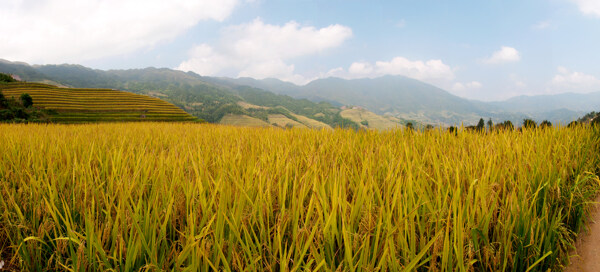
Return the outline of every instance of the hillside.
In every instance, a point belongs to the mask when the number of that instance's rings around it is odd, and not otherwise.
[[[417,80],[401,76],[386,76],[378,78],[349,80],[338,78],[318,79],[302,87],[276,79],[230,78],[205,77],[191,72],[185,72],[163,68],[153,68],[122,70],[97,70],[78,65],[54,65],[32,66],[23,63],[0,61],[0,71],[19,75],[24,80],[57,84],[74,87],[117,89],[157,97],[173,104],[192,115],[210,122],[218,123],[227,115],[247,116],[254,119],[243,118],[235,122],[250,121],[256,119],[269,123],[269,115],[282,114],[297,123],[299,116],[333,127],[359,128],[365,126],[350,119],[348,114],[341,115],[340,106],[358,106],[376,114],[378,119],[397,118],[402,125],[407,122],[440,125],[474,125],[480,118],[491,119],[496,123],[508,120],[519,126],[524,118],[529,118],[537,121],[548,120],[554,123],[569,123],[587,112],[598,109],[600,102],[597,94],[564,94],[553,96],[517,97],[506,101],[486,102],[465,99],[451,94],[444,90]],[[241,106],[240,102],[257,106],[250,108]],[[248,122],[251,126],[257,122]]]
[[[32,66],[22,63],[0,61],[0,72],[16,74],[24,80],[56,82],[65,86],[91,88],[118,89],[135,93],[153,96],[171,103],[192,115],[212,123],[219,123],[226,116],[231,115],[225,121],[229,122],[232,116],[247,116],[252,118],[239,118],[235,120],[236,124],[243,124],[245,120],[250,121],[247,125],[255,125],[254,119],[258,119],[268,123],[269,115],[282,114],[296,123],[299,119],[311,119],[301,123],[309,127],[333,127],[359,128],[358,124],[340,116],[338,108],[328,103],[317,103],[304,99],[296,99],[289,96],[275,94],[261,89],[235,85],[215,84],[205,77],[189,72],[188,73],[164,68],[160,69],[154,68],[123,70],[111,70],[107,71],[92,69],[78,65],[54,65]],[[244,102],[258,107],[244,108],[238,102]]]
[[[446,91],[426,83],[401,76],[385,76],[380,78],[366,79],[355,79],[349,80],[338,78],[329,78],[315,80],[304,86],[299,86],[276,79],[269,79],[259,80],[248,78],[231,79],[227,78],[211,78],[211,82],[224,85],[246,85],[297,98],[305,98],[315,102],[324,101],[334,105],[354,105],[363,107],[379,115],[387,116],[391,115],[404,120],[413,120],[433,124],[442,123],[448,125],[464,123],[469,124],[475,124],[481,117],[485,119],[492,118],[494,122],[509,120],[516,124],[520,124],[524,118],[530,118],[538,121],[547,120],[557,123],[567,123],[576,119],[587,112],[600,108],[600,93],[580,94],[569,93],[556,95],[522,96],[509,99],[505,101],[487,102],[466,99],[453,95]]]
[[[0,91],[8,98],[18,98],[25,92],[33,98],[34,106],[40,108],[48,110],[53,113],[49,117],[50,122],[73,123],[96,122],[139,121],[193,121],[197,119],[174,105],[159,99],[148,96],[110,89],[86,89],[62,88],[51,85],[36,83],[16,82],[12,83],[0,83]]]
[[[221,124],[234,126],[257,127],[271,127],[271,125],[265,121],[245,115],[226,114],[219,122]]]
[[[362,128],[378,130],[387,130],[399,128],[404,126],[404,122],[394,117],[390,116],[384,116],[378,115],[365,109],[358,107],[353,107],[349,108],[344,108],[341,113],[341,116],[348,119],[360,124]]]
[[[380,78],[368,79],[370,78],[349,80],[338,78],[317,79],[303,86],[298,86],[274,79],[256,80],[244,78],[236,79],[216,79],[215,82],[225,84],[243,84],[298,98],[304,98],[315,102],[324,101],[337,105],[352,105],[359,106],[380,115],[390,115],[403,120],[414,120],[425,123],[438,124],[436,123],[453,124],[464,122],[468,124],[477,122],[482,117],[498,119],[505,118],[513,118],[517,121],[521,116],[515,117],[497,113],[498,107],[473,102],[453,95],[441,89],[417,80],[401,76],[385,76]]]

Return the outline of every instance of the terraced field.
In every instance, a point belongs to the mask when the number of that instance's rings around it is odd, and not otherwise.
[[[61,88],[51,85],[36,83],[28,83],[19,82],[15,83],[0,84],[0,90],[6,97],[18,99],[22,93],[30,94],[34,102],[34,106],[46,109],[56,110],[57,114],[50,117],[50,121],[66,123],[109,122],[132,121],[193,121],[195,118],[176,106],[160,99],[112,89],[87,89]]]
[[[399,128],[403,126],[397,118],[389,116],[384,116],[378,115],[365,109],[355,108],[351,109],[345,109],[339,114],[343,117],[353,121],[359,124],[364,128],[379,130],[391,130]]]
[[[270,127],[272,126],[268,123],[262,120],[245,115],[226,114],[219,122],[221,124],[234,126],[251,127]]]

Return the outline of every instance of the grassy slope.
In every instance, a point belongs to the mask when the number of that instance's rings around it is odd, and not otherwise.
[[[279,127],[288,127],[303,128],[307,128],[307,126],[302,123],[299,122],[291,119],[282,114],[269,114],[268,117],[268,122],[272,124]]]
[[[289,118],[282,114],[271,114],[267,115],[267,120],[270,124],[282,127],[284,127],[289,124],[294,127],[308,128],[321,129],[332,129],[332,127],[327,124],[311,118],[301,115],[290,112],[290,114],[295,120]],[[270,107],[260,106],[252,104],[242,101],[241,101],[236,104],[245,109],[255,109],[266,110],[273,109]],[[237,125],[244,126],[243,120],[248,120],[249,122],[248,126],[254,126],[255,121],[253,119],[257,118],[237,118]],[[290,111],[288,109],[283,107],[278,107],[286,111]],[[224,122],[230,122],[231,117],[230,117]],[[222,120],[220,123],[224,123]]]
[[[254,127],[268,127],[272,126],[268,123],[262,120],[245,115],[226,114],[219,122],[221,124],[237,126]]]
[[[300,115],[292,114],[297,120],[306,126],[310,128],[319,129],[331,129],[333,128],[325,123]]]
[[[74,123],[87,122],[118,121],[192,121],[197,119],[178,107],[157,98],[109,89],[82,89],[62,88],[46,84],[18,82],[0,84],[0,89],[6,97],[18,99],[23,92],[31,95],[34,102],[33,106],[56,111],[56,115],[50,116],[50,120],[56,122]]]
[[[361,124],[362,127],[371,129],[382,130],[394,129],[395,128],[402,127],[400,120],[393,117],[389,117],[378,115],[374,113],[364,109],[345,109],[340,113],[342,117],[349,119],[357,123]]]

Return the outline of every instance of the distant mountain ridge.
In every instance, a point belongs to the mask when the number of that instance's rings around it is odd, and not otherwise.
[[[433,124],[456,125],[463,123],[467,125],[475,124],[480,118],[491,119],[495,122],[509,120],[518,125],[525,118],[531,118],[538,121],[549,120],[553,122],[568,123],[591,111],[600,109],[600,92],[588,94],[568,94],[537,96],[522,96],[496,102],[486,102],[464,99],[432,85],[405,76],[385,76],[377,78],[352,79],[330,78],[318,79],[302,86],[271,78],[267,79],[211,77],[201,76],[192,72],[185,72],[164,68],[153,68],[122,70],[97,70],[78,65],[54,65],[32,66],[22,63],[0,61],[0,72],[17,74],[25,80],[54,82],[70,86],[100,88],[113,88],[153,95],[162,95],[164,99],[179,106],[194,115],[211,122],[218,122],[225,114],[243,114],[268,121],[268,117],[263,113],[255,113],[264,109],[239,107],[238,102],[242,101],[270,108],[272,115],[277,111],[291,111],[288,115],[293,118],[292,114],[299,114],[332,125],[337,122],[342,123],[344,118],[339,115],[339,107],[345,105],[360,106],[379,115],[393,117],[403,123],[410,121]],[[346,122],[357,128],[361,125]],[[328,116],[319,118],[320,113]]]
[[[504,101],[488,103],[508,111],[521,112],[535,112],[555,110],[566,110],[590,112],[600,109],[600,92],[594,92],[585,94],[577,93],[566,93],[551,95],[519,96],[508,99]]]
[[[5,61],[0,61],[0,71],[11,74],[15,74],[24,80],[31,81],[51,82],[70,87],[116,89],[157,97],[173,104],[193,115],[209,122],[218,123],[224,116],[246,116],[254,118],[237,118],[237,121],[260,119],[270,125],[283,126],[292,125],[300,121],[307,127],[319,126],[323,127],[322,123],[332,127],[340,126],[359,129],[359,125],[348,119],[343,118],[340,114],[342,110],[326,103],[316,103],[303,99],[297,99],[283,95],[279,95],[259,89],[247,86],[213,84],[203,77],[191,72],[185,72],[164,68],[153,68],[122,70],[110,70],[106,71],[93,69],[79,65],[52,65],[32,66],[22,63],[16,63]],[[241,107],[246,104],[250,107]]]
[[[568,99],[561,97],[552,98],[553,103],[537,101],[537,96],[527,98],[517,97],[507,101],[491,102],[464,99],[432,85],[413,79],[402,76],[384,76],[379,78],[351,79],[332,78],[318,79],[303,86],[299,86],[275,79],[260,80],[244,78],[235,79],[227,78],[215,79],[221,83],[247,85],[299,98],[306,98],[313,101],[325,101],[339,105],[356,105],[364,107],[378,114],[395,116],[407,120],[416,120],[426,123],[443,123],[447,125],[458,124],[474,124],[481,118],[491,118],[496,122],[508,120],[518,124],[525,118],[530,118],[541,121],[548,120],[554,122],[567,123],[576,119],[591,110],[600,108],[600,103],[594,102],[600,100],[595,98],[595,94],[575,94],[576,98]],[[568,98],[569,94],[564,95]]]

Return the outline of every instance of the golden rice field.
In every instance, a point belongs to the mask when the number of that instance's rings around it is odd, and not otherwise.
[[[122,121],[192,121],[196,119],[181,109],[172,104],[156,98],[112,89],[84,89],[64,88],[38,83],[16,82],[0,84],[0,91],[8,98],[18,99],[22,93],[27,93],[33,98],[34,106],[54,110],[59,114],[50,116],[50,120],[54,122],[65,123],[113,122]]]
[[[588,127],[482,133],[460,132],[457,136],[439,130],[422,133],[387,131],[316,130],[260,128],[239,128],[215,125],[160,123],[85,124],[84,125],[0,124],[0,257],[10,269],[30,271],[213,271],[217,270],[256,271],[532,271],[561,270],[574,239],[600,186],[597,175],[599,162],[598,131]]]

